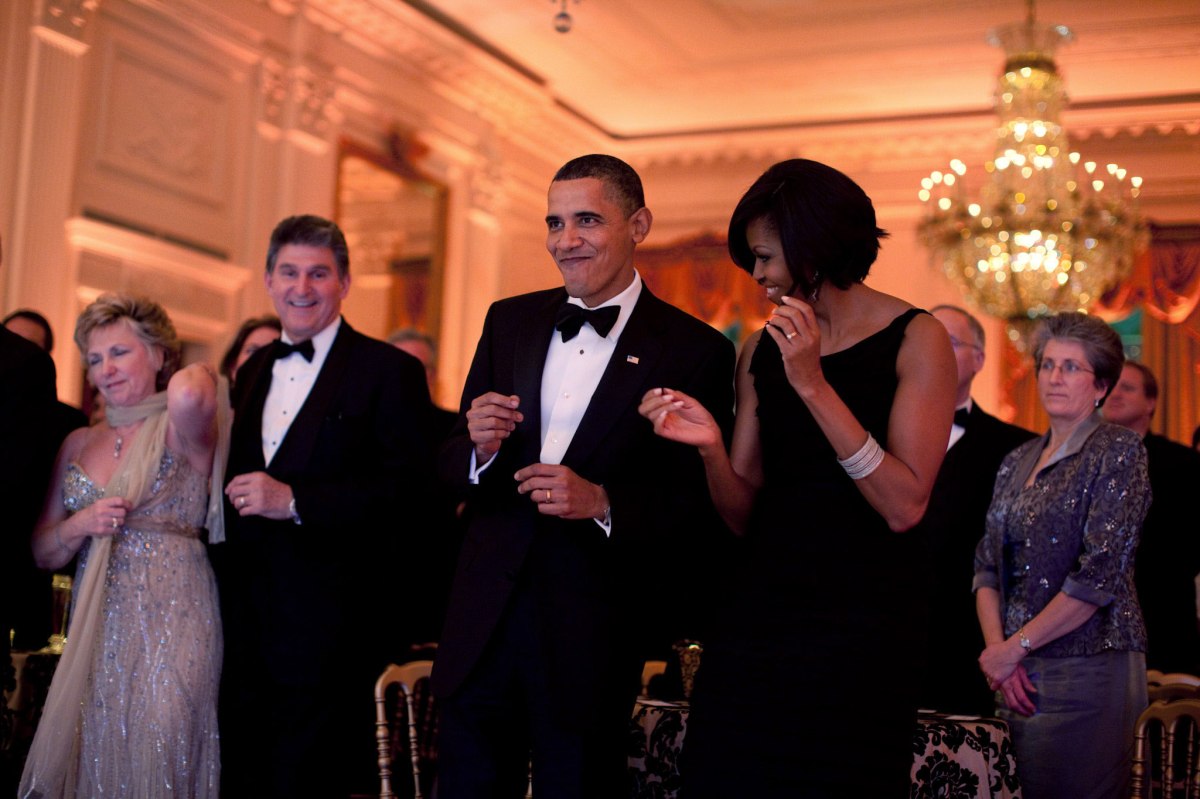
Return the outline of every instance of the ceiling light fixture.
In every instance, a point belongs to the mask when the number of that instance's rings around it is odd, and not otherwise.
[[[554,29],[560,33],[566,33],[571,30],[573,23],[573,18],[567,10],[567,4],[568,0],[550,0],[551,3],[560,2],[560,11],[553,19]],[[581,0],[575,0],[576,4]]]
[[[1040,26],[1035,22],[1033,0],[1028,0],[1027,20],[990,31],[988,43],[1004,47],[1007,59],[994,96],[998,121],[995,157],[984,165],[987,175],[976,202],[968,201],[967,170],[962,160],[952,160],[948,172],[936,171],[923,180],[919,195],[929,209],[919,229],[923,241],[941,261],[947,275],[983,312],[1010,321],[1009,336],[1021,345],[1021,322],[1064,310],[1087,310],[1107,291],[1131,273],[1135,248],[1145,240],[1145,229],[1135,204],[1143,182],[1115,164],[1080,163],[1080,155],[1072,151],[1059,116],[1068,99],[1053,57],[1055,46],[1073,38],[1067,26]]]

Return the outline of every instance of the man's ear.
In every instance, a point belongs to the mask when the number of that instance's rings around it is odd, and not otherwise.
[[[634,243],[640,243],[647,237],[652,225],[652,214],[648,208],[642,207],[632,214],[629,220],[632,230]]]

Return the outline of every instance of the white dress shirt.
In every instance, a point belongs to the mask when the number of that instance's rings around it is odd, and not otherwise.
[[[620,306],[617,320],[606,336],[601,337],[590,324],[584,324],[576,336],[564,343],[560,331],[554,330],[549,343],[541,384],[541,463],[560,464],[597,387],[614,353],[620,336],[640,295],[643,285],[640,275],[635,271],[632,282],[625,290],[597,307]],[[470,481],[474,484],[493,461],[494,457],[482,465],[477,464],[473,450],[470,465]],[[595,520],[608,535],[611,531],[611,520]],[[568,303],[587,307],[579,298],[570,297]]]
[[[263,407],[262,424],[262,442],[264,463],[269,465],[313,387],[340,327],[341,321],[340,315],[336,320],[313,337],[314,354],[311,363],[298,354],[276,360],[272,367],[272,381]],[[281,337],[284,342],[293,343],[285,332]]]
[[[949,440],[947,446],[947,451],[955,445],[962,437],[965,433],[965,428],[956,424],[952,424]],[[973,405],[973,400],[969,398],[966,404],[955,409],[956,411],[960,409],[964,408],[970,411]]]
[[[597,307],[617,305],[621,308],[617,320],[607,336],[601,337],[590,324],[584,324],[576,336],[565,343],[557,330],[551,338],[542,375],[541,392],[541,433],[542,443],[540,462],[550,464],[560,464],[567,449],[616,348],[617,342],[641,293],[642,280],[635,270],[633,282],[624,291]],[[567,303],[586,307],[580,298],[569,298]]]

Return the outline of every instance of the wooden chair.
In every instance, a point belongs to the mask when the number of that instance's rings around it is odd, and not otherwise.
[[[1158,673],[1157,682],[1162,685],[1171,684],[1184,684],[1196,686],[1200,686],[1200,676],[1188,673],[1175,672],[1169,673]],[[1148,672],[1148,679],[1149,681],[1150,672]]]
[[[1154,701],[1140,716],[1135,730],[1134,749],[1130,795],[1132,799],[1173,799],[1178,796],[1187,799],[1200,799],[1200,701],[1192,699],[1181,699],[1174,701]]]
[[[392,713],[388,706],[388,688],[394,684],[403,696],[408,730],[408,743],[413,781],[414,799],[422,799],[416,713],[413,698],[413,690],[418,681],[429,678],[432,666],[432,660],[419,660],[400,665],[390,664],[376,682],[375,688],[377,753],[381,788],[380,799],[393,799],[396,795],[391,788],[392,762],[391,725]]]

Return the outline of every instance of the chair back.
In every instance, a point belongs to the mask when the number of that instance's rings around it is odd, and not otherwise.
[[[396,685],[403,698],[408,731],[408,749],[410,754],[414,799],[422,799],[416,713],[413,698],[413,691],[418,681],[429,678],[432,666],[432,660],[419,660],[400,665],[392,664],[387,667],[378,679],[375,686],[376,724],[376,739],[380,784],[380,799],[393,799],[396,795],[393,791],[391,782],[392,770],[391,721],[395,714],[389,711],[387,698],[389,686]]]
[[[665,673],[668,663],[664,660],[647,660],[644,664],[641,680],[641,694],[647,697],[650,680],[655,676]]]
[[[1174,701],[1155,701],[1140,715],[1135,731],[1130,797],[1134,799],[1150,799],[1154,797],[1200,799],[1200,765],[1197,760],[1200,753],[1200,699],[1181,699]]]

